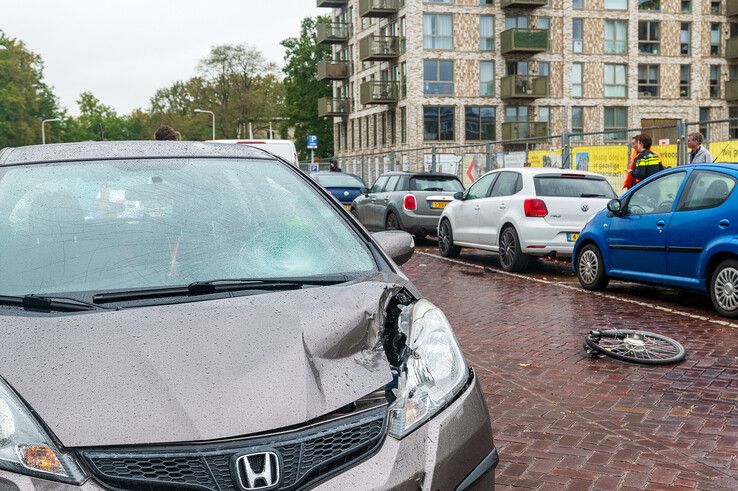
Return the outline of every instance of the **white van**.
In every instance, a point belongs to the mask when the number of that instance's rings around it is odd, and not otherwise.
[[[212,140],[211,143],[240,144],[253,146],[264,150],[284,159],[299,168],[299,162],[295,144],[290,140],[279,140],[273,139],[253,140],[223,139],[221,140]]]

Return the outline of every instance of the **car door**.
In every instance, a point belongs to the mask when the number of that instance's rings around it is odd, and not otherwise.
[[[699,260],[704,249],[713,241],[723,236],[734,236],[738,227],[738,221],[735,217],[735,209],[727,201],[736,185],[736,179],[730,175],[719,171],[695,170],[690,176],[670,222],[667,237],[667,269],[669,275],[696,279],[698,274]]]
[[[628,276],[635,276],[641,279],[648,279],[656,275],[666,274],[666,254],[667,232],[675,202],[683,185],[687,171],[680,171],[667,174],[638,188],[629,195],[622,214],[614,216],[609,223],[606,238],[610,268],[613,274],[624,273]]]
[[[381,190],[388,178],[387,176],[382,176],[375,181],[375,182],[369,190],[366,196],[359,197],[355,203],[355,208],[360,221],[366,227],[370,229],[376,228],[376,222],[373,214],[374,212],[373,205],[376,200],[376,195],[378,194],[378,190]]]
[[[491,247],[497,247],[499,234],[499,229],[502,224],[503,217],[507,211],[511,197],[522,189],[522,177],[519,172],[511,171],[502,171],[491,189],[488,197],[480,200],[480,206],[479,221],[476,240],[480,244]]]
[[[487,197],[490,189],[499,173],[495,172],[483,176],[476,181],[465,193],[464,199],[456,204],[454,208],[454,212],[453,235],[456,242],[475,243],[475,236],[478,225],[478,218],[480,207],[479,203],[482,199]]]
[[[401,177],[400,175],[390,175],[382,189],[376,194],[376,198],[373,204],[374,213],[376,214],[377,227],[383,229],[385,224],[385,218],[387,215],[387,210],[390,203],[392,194],[395,190],[398,183]]]
[[[385,175],[378,178],[370,190],[368,196],[369,200],[367,217],[371,228],[374,230],[383,228],[383,219],[380,221],[378,208],[382,208],[378,202],[378,199],[390,177]]]

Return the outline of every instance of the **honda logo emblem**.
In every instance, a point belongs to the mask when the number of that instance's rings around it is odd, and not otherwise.
[[[587,212],[589,210],[589,206],[588,204],[584,204],[581,206],[581,210],[584,212]]]
[[[246,490],[266,490],[274,487],[280,482],[280,471],[279,458],[275,452],[259,452],[239,456],[236,462],[236,471],[241,489]]]

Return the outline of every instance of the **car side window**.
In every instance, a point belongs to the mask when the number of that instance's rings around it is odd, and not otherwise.
[[[722,173],[711,171],[695,171],[690,178],[684,192],[676,211],[684,211],[704,209],[716,207],[722,204],[732,192],[736,183],[736,179],[731,176]]]
[[[520,174],[516,172],[501,172],[499,178],[495,183],[490,194],[490,197],[501,197],[513,195],[522,189],[522,183],[520,179]]]
[[[384,187],[383,191],[386,192],[390,192],[395,191],[395,189],[397,185],[400,180],[400,176],[398,175],[394,175],[389,178],[389,179],[386,186]]]
[[[467,193],[466,199],[469,200],[483,198],[487,196],[490,186],[498,174],[487,174],[474,183],[469,189]]]
[[[385,185],[389,179],[389,176],[381,176],[375,182],[370,191],[370,193],[377,193],[381,192],[384,188]]]
[[[628,201],[626,211],[628,215],[641,215],[661,213],[668,213],[672,211],[675,198],[684,180],[686,174],[684,171],[667,175],[653,181],[638,189],[633,193]]]

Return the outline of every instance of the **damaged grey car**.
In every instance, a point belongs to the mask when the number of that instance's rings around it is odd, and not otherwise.
[[[487,407],[474,371],[467,365],[448,319],[410,283],[397,266],[412,256],[413,238],[402,232],[369,233],[328,194],[298,169],[261,150],[244,146],[180,142],[102,142],[15,148],[0,153],[0,490],[139,490],[404,489],[410,490],[493,489],[497,459]]]

